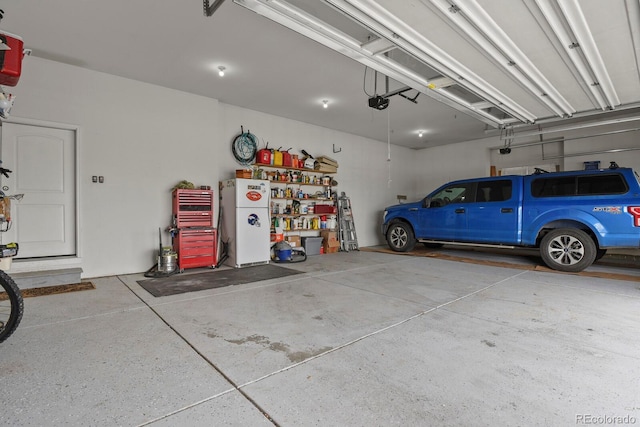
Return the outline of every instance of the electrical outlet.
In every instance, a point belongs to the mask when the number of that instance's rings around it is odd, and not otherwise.
[[[98,181],[98,177],[96,176],[92,176],[92,181],[93,183],[97,183]]]
[[[99,183],[104,183],[104,176],[100,176],[98,177]]]

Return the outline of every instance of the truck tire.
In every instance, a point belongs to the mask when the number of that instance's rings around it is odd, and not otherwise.
[[[595,244],[591,237],[586,233],[578,229],[569,228],[565,229],[556,229],[551,231],[545,235],[541,242],[540,249],[541,256],[545,264],[552,269],[565,272],[579,272],[590,266],[595,261],[597,249]]]
[[[597,249],[595,260],[594,262],[599,260],[606,255],[607,251],[607,249]]]
[[[412,250],[416,244],[416,240],[413,232],[411,228],[408,224],[401,222],[395,222],[390,225],[386,235],[386,239],[389,246],[393,251],[400,252],[407,252]]]

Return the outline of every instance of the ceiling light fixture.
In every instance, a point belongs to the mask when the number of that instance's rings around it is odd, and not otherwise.
[[[323,108],[326,109],[328,108],[328,100],[324,100],[322,101],[323,105]]]
[[[473,117],[493,127],[499,127],[519,121],[526,123],[534,122],[536,117],[451,57],[435,45],[375,3],[367,2],[368,8],[363,12],[364,2],[349,1],[349,3],[357,3],[358,9],[344,1],[330,0],[325,1],[344,14],[388,41],[392,47],[385,43],[373,49],[371,44],[363,43],[300,9],[282,0],[234,0],[234,2],[305,36],[393,79]],[[392,48],[399,48],[445,75],[449,75],[455,78],[457,84],[486,100],[499,110],[510,116],[505,118],[496,116],[485,107],[480,108],[449,91],[444,87],[432,87],[428,78],[421,75],[387,56],[384,52]]]
[[[219,72],[218,70],[218,75],[221,77],[223,77],[225,74],[226,67],[222,66],[219,66],[218,68]]]
[[[417,132],[419,133],[418,134],[419,138],[422,138],[423,136],[423,131],[421,130]]]

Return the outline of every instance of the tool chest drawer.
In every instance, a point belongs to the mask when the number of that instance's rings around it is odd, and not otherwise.
[[[216,263],[216,229],[210,228],[196,229],[188,228],[179,230],[173,241],[173,249],[178,255],[178,263],[181,270],[188,268],[201,267],[214,267]]]
[[[213,191],[209,190],[200,190],[174,189],[172,195],[172,208],[174,219],[174,225],[178,227],[213,227],[213,214],[214,210],[213,197]]]

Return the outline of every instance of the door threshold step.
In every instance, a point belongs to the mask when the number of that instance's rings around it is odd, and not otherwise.
[[[44,270],[25,272],[17,272],[15,273],[7,272],[14,280],[20,289],[27,289],[44,287],[62,285],[81,283],[81,278],[82,268],[66,268],[64,269]]]

